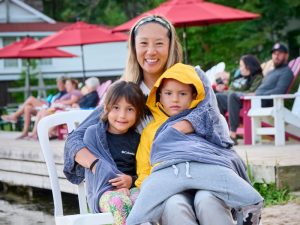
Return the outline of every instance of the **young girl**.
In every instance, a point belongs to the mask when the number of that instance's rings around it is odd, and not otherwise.
[[[136,125],[139,123],[144,111],[144,96],[138,85],[132,82],[118,81],[111,86],[107,93],[104,104],[104,112],[98,124],[90,126],[85,133],[83,141],[88,148],[96,157],[89,169],[85,169],[85,175],[88,192],[88,199],[89,205],[93,212],[111,212],[115,220],[115,224],[119,225],[123,225],[133,205],[138,193],[136,188],[131,189],[134,185],[136,178],[136,169],[135,156],[140,136],[135,130]]]

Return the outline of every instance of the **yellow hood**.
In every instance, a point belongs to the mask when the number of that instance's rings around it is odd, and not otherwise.
[[[154,117],[154,118],[161,117],[162,113],[156,100],[156,93],[163,80],[164,79],[168,78],[170,79],[174,79],[182,83],[189,84],[193,85],[197,91],[197,95],[195,99],[191,102],[190,108],[193,108],[197,106],[199,102],[203,100],[205,97],[205,92],[203,84],[195,70],[195,68],[189,65],[187,65],[180,63],[178,63],[173,66],[164,72],[156,82],[149,95],[146,104],[151,111],[151,112]]]

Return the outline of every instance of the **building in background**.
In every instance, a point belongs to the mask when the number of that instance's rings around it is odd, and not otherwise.
[[[40,39],[60,30],[66,26],[70,25],[70,23],[58,22],[47,16],[20,0],[0,0],[0,48],[25,37],[30,36],[36,39]],[[111,78],[120,76],[124,69],[127,52],[127,42],[119,42],[85,45],[84,50],[86,77],[95,76],[100,78]],[[58,58],[38,60],[37,64],[36,73],[42,74],[44,79],[51,78],[55,78],[61,75],[66,75],[70,77],[80,78],[83,76],[82,71],[82,64],[80,56],[80,46],[73,46],[71,47],[62,47],[61,49],[79,56],[75,58],[58,59]],[[0,106],[7,105],[5,99],[9,98],[7,91],[11,82],[20,79],[21,72],[24,70],[24,62],[20,59],[1,59],[0,64]]]

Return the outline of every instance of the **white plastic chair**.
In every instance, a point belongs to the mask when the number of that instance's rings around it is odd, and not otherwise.
[[[41,120],[38,125],[38,135],[40,144],[44,157],[49,175],[51,186],[54,203],[54,211],[55,221],[56,225],[83,225],[87,224],[89,225],[112,224],[115,222],[111,213],[95,213],[97,214],[88,213],[87,203],[84,184],[83,181],[78,187],[78,194],[80,214],[64,216],[63,211],[61,192],[57,173],[53,155],[53,151],[50,147],[48,132],[51,127],[63,124],[67,124],[67,128],[69,133],[93,111],[94,110],[74,110],[65,112],[57,113],[46,117]]]
[[[298,136],[300,139],[300,84],[297,93],[293,94],[272,95],[268,96],[245,96],[245,99],[251,99],[251,108],[247,115],[251,117],[252,135],[252,144],[255,145],[257,141],[261,142],[261,135],[275,135],[275,145],[285,145],[285,131],[293,135],[298,139]],[[273,107],[269,107],[261,108],[261,101],[267,99],[273,99]],[[295,99],[293,104],[292,111],[284,107],[284,99]],[[268,123],[272,127],[262,127],[262,122]],[[273,121],[267,120],[269,118],[273,119]]]
[[[224,72],[225,68],[225,63],[223,62],[221,62],[211,68],[205,72],[205,73],[209,80],[211,84],[215,83],[216,81],[216,76],[215,76],[217,73]]]

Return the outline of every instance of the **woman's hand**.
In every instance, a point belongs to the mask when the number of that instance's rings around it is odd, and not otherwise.
[[[118,176],[117,177],[110,180],[109,181],[110,184],[118,189],[122,188],[126,188],[129,189],[131,187],[132,183],[132,177],[128,175],[124,174],[118,174]]]
[[[178,122],[172,126],[174,128],[180,132],[187,134],[189,133],[193,133],[194,131],[194,129],[189,121],[185,120],[181,120],[183,121]]]

